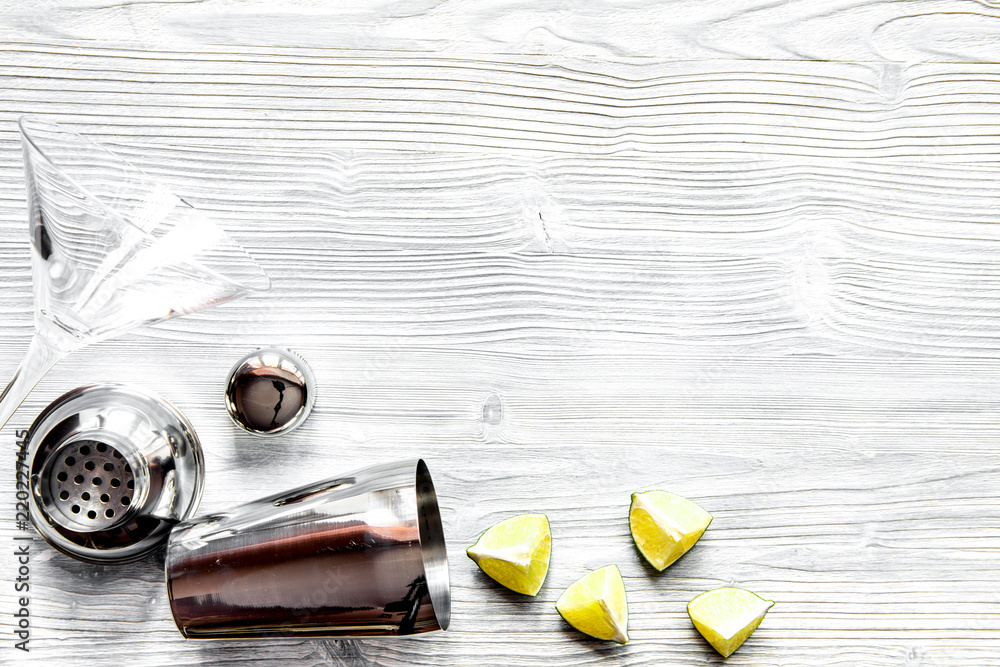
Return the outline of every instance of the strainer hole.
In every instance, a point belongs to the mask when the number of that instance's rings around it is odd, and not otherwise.
[[[103,443],[98,443],[95,447],[95,449],[99,452],[105,452],[107,449],[107,445]]]
[[[88,471],[92,471],[96,467],[94,462],[89,460],[84,463],[84,468]]]
[[[87,516],[90,519],[95,519],[97,515],[95,511],[92,510],[88,511]]]
[[[131,472],[131,470],[130,465],[126,463],[124,466],[125,473],[126,472]]]
[[[76,475],[74,478],[74,483],[78,485],[83,483],[84,479],[85,478],[81,475]]]
[[[75,514],[79,513],[81,508],[77,505],[73,505],[71,508],[71,512]]]
[[[85,502],[89,501],[91,497],[89,493],[84,491],[81,495],[81,499]]]
[[[66,491],[64,490],[60,492],[59,497],[62,500],[68,500],[70,494]]]
[[[67,467],[72,467],[75,463],[75,458],[71,456],[68,456],[64,461],[64,462]]]
[[[68,476],[66,472],[62,471],[57,474],[57,480],[61,482],[65,482],[68,478]]]
[[[100,501],[103,503],[108,503],[111,497],[107,494],[102,494],[100,497]]]
[[[112,488],[116,488],[120,486],[121,482],[118,478],[112,478],[110,481],[110,485]]]
[[[92,484],[95,486],[100,486],[103,482],[103,480],[99,477],[94,477],[92,480]]]
[[[121,498],[121,503],[123,506],[127,506],[130,504],[131,500],[128,496],[125,496]]]
[[[111,462],[106,462],[103,467],[105,471],[110,472],[114,471],[114,466]]]
[[[133,490],[134,486],[134,483],[131,479],[127,481],[126,485],[129,490]]]
[[[114,457],[119,459],[123,457],[122,456],[117,450],[113,450],[112,454],[113,454]]]
[[[107,509],[105,512],[105,516],[108,518],[113,518],[115,515],[115,511],[112,509]]]
[[[89,446],[85,445],[84,445],[80,447],[79,452],[81,455],[86,456],[90,454],[90,450]]]

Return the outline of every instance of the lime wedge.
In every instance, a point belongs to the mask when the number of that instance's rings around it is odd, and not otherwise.
[[[723,657],[727,657],[737,650],[751,634],[755,631],[774,602],[763,599],[751,592],[736,588],[720,588],[699,595],[688,604],[688,613],[695,627],[702,635]]]
[[[514,591],[533,596],[537,594],[543,583],[547,573],[551,548],[551,535],[547,516],[540,514],[524,514],[512,517],[496,524],[485,531],[473,546],[467,548],[467,555],[489,576],[504,586]]]
[[[626,593],[619,569],[616,565],[609,565],[586,575],[567,588],[556,603],[556,608],[566,621],[575,628],[586,634],[599,639],[610,640],[623,644],[629,641],[627,632],[628,616]]]
[[[712,516],[698,505],[680,496],[663,491],[650,491],[633,494],[629,515],[629,523],[632,536],[639,550],[651,565],[661,571],[677,560],[698,541],[712,521]]]

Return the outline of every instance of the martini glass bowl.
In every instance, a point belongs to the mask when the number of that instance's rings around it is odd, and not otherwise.
[[[208,218],[139,169],[89,139],[42,119],[23,116],[19,121],[24,160],[31,245],[35,330],[26,354],[10,383],[0,396],[0,429],[35,385],[60,358],[90,343],[110,338],[131,329],[195,311],[255,291],[268,290],[271,281],[249,254]]]

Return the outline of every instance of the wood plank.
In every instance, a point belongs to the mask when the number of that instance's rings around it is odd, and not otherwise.
[[[407,54],[339,50],[161,51],[149,52],[102,46],[2,44],[0,78],[5,104],[0,123],[9,133],[16,115],[33,113],[73,122],[107,140],[139,138],[146,142],[329,151],[348,149],[438,150],[526,154],[551,153],[595,155],[640,154],[685,161],[771,155],[861,159],[886,158],[914,161],[995,162],[1000,151],[1000,131],[996,111],[1000,93],[1000,64],[810,62],[806,61],[685,61],[565,58],[561,56],[498,56]]]
[[[471,346],[514,351],[530,347],[593,351],[607,346],[671,348],[705,344],[732,356],[744,349],[774,353],[828,353],[849,350],[995,358],[1000,345],[1000,317],[991,305],[1000,295],[1000,275],[994,252],[1000,236],[1000,171],[994,166],[828,160],[747,160],[716,164],[590,156],[550,158],[361,152],[327,154],[234,151],[117,145],[119,152],[158,176],[216,218],[256,254],[275,281],[272,292],[158,326],[143,336],[195,341],[207,335],[249,341],[295,333],[301,345],[330,338],[348,346]],[[0,326],[10,336],[25,336],[30,306],[29,269],[16,153],[6,152],[0,203],[9,270],[0,278],[0,310],[8,314]]]
[[[56,38],[83,41],[107,39],[146,49],[182,47],[204,49],[222,45],[230,49],[254,45],[294,48],[493,53],[542,53],[601,58],[650,57],[677,59],[795,59],[878,61],[997,62],[1000,33],[1000,9],[994,3],[957,0],[929,0],[901,3],[884,0],[794,0],[778,3],[760,0],[654,3],[593,0],[584,4],[568,2],[486,2],[479,0],[416,3],[399,1],[318,3],[308,0],[283,1],[279,7],[268,0],[219,0],[195,3],[179,0],[114,5],[98,0],[79,0],[69,10],[52,11],[47,4],[8,2],[0,30],[0,40],[42,42]]]
[[[615,445],[620,421],[590,428],[591,437],[574,438],[572,447],[539,448],[531,443],[475,443],[475,458],[467,454],[473,431],[449,434],[428,424],[416,425],[410,440],[377,438],[379,451],[385,458],[404,456],[417,445],[429,458],[442,502],[452,559],[455,623],[450,633],[414,641],[332,643],[325,649],[349,664],[381,664],[398,660],[443,665],[474,661],[487,645],[495,658],[528,664],[541,652],[556,665],[601,659],[612,664],[715,664],[712,652],[688,625],[683,604],[701,590],[735,582],[779,601],[755,639],[737,654],[735,664],[849,664],[863,654],[866,665],[896,665],[909,652],[935,660],[976,658],[983,646],[996,646],[1000,622],[996,597],[995,544],[1000,532],[1000,497],[993,482],[1000,463],[996,453],[957,454],[943,470],[940,455],[888,453],[871,457],[849,449],[825,449],[822,439],[794,448],[772,445],[765,413],[743,419],[743,447],[718,451],[715,438],[681,441],[667,429],[659,446]],[[99,642],[106,664],[135,652],[137,637],[143,635],[142,652],[155,664],[179,664],[219,653],[208,645],[185,641],[171,631],[157,558],[119,568],[94,568],[50,553],[33,564],[36,581],[61,583],[35,591],[37,645],[67,652]],[[461,552],[489,523],[519,511],[547,512],[555,535],[552,567],[547,584],[536,600],[509,594],[489,582]],[[650,570],[633,549],[624,516],[630,491],[666,486],[693,498],[714,512],[716,519],[700,545],[663,575]],[[560,591],[582,572],[615,561],[623,570],[632,610],[632,643],[618,649],[578,637],[562,623],[552,606]],[[213,417],[202,431],[212,484],[202,507],[206,512],[267,490],[272,479],[287,479],[302,467],[276,457],[272,446],[232,432]],[[301,456],[312,462],[309,478],[343,471],[368,458],[371,447],[336,447],[336,457],[317,456],[332,444],[323,427],[290,437]],[[227,642],[225,659],[272,665],[283,655],[330,661],[317,642]],[[310,425],[334,426],[337,421],[318,415]],[[918,434],[924,425],[915,420],[906,435]],[[200,423],[208,411],[195,407],[194,414]],[[9,604],[10,593],[2,592],[0,603]]]

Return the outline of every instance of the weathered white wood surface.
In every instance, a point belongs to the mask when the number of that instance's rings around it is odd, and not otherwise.
[[[986,0],[786,2],[235,2],[12,2],[0,4],[0,371],[11,375],[31,331],[30,272],[19,149],[13,119],[39,112],[96,136],[212,214],[258,257],[275,280],[272,292],[159,325],[72,355],[45,378],[0,436],[0,663],[343,665],[722,664],[688,622],[684,604],[699,592],[732,582],[778,601],[760,629],[727,665],[1000,666],[1000,131],[1000,7]],[[13,650],[13,438],[46,404],[68,388],[99,381],[131,382],[167,396],[192,420],[206,448],[205,512],[380,460],[424,455],[439,489],[451,556],[454,602],[452,631],[411,640],[193,642],[182,640],[170,620],[158,557],[119,568],[94,568],[32,544],[32,653]],[[276,441],[237,434],[224,414],[220,386],[231,364],[249,348],[270,342],[294,347],[310,361],[322,386],[315,412],[301,429]],[[505,592],[482,576],[462,552],[492,522],[526,510],[548,513],[555,533],[550,577],[536,600]],[[625,516],[631,491],[665,487],[699,501],[717,517],[698,547],[661,575],[643,565],[630,540]],[[552,607],[562,589],[589,569],[613,562],[621,567],[630,599],[632,643],[622,648],[588,640],[566,626]]]

